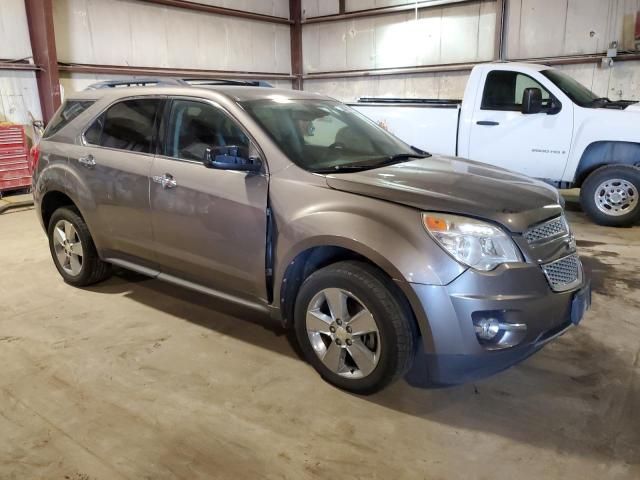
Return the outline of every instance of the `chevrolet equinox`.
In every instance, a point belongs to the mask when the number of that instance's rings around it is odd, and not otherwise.
[[[527,357],[580,321],[590,303],[590,290],[557,189],[507,170],[469,161],[433,156],[407,145],[343,103],[318,95],[221,81],[202,86],[175,81],[140,87],[90,89],[68,97],[48,126],[39,145],[32,149],[36,211],[48,237],[53,262],[66,283],[80,288],[106,279],[115,265],[264,312],[291,328],[307,361],[331,384],[361,395],[376,392],[405,374],[418,363],[431,384],[456,384],[503,370]]]

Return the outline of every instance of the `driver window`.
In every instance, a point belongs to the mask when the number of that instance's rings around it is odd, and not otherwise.
[[[175,100],[172,105],[169,123],[168,136],[165,146],[165,155],[174,158],[202,162],[207,148],[211,150],[216,161],[234,163],[244,162],[248,158],[250,141],[234,120],[220,110],[206,103],[188,100]]]
[[[538,82],[532,78],[524,74],[512,71],[492,71],[487,75],[481,109],[486,110],[511,111],[521,111],[524,92],[525,88],[536,88],[540,89],[542,93],[543,105],[548,106],[551,97],[549,92]]]

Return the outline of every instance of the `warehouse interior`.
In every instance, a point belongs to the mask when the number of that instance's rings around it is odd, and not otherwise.
[[[560,184],[567,217],[592,291],[591,307],[581,322],[524,362],[490,377],[445,387],[422,386],[407,377],[370,396],[347,393],[325,382],[304,359],[293,335],[282,324],[252,309],[118,268],[110,279],[78,290],[58,276],[32,197],[32,170],[26,167],[27,150],[37,143],[63,101],[100,81],[171,77],[264,81],[278,89],[323,95],[353,105],[363,98],[456,100],[465,103],[473,68],[500,61],[553,67],[609,101],[640,102],[640,0],[1,0],[0,5],[0,127],[24,126],[25,147],[19,182],[0,186],[0,359],[0,478],[102,479],[139,478],[395,478],[410,479],[489,478],[640,479],[640,227],[615,228],[596,225],[581,207],[577,185]],[[639,117],[628,116],[627,125],[640,143]],[[633,169],[640,170],[640,157],[635,157]]]

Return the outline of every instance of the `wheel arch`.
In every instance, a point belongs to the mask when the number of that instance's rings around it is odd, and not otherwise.
[[[76,202],[66,193],[61,190],[50,190],[43,195],[40,202],[40,214],[43,225],[46,231],[48,228],[51,217],[58,208],[69,206],[75,208],[81,216],[83,216]]]
[[[597,141],[590,144],[584,151],[579,162],[576,172],[574,180],[575,187],[581,187],[589,175],[603,166],[612,165],[640,166],[640,142],[610,141]]]
[[[417,330],[422,336],[430,335],[430,328],[419,301],[412,288],[390,262],[380,260],[378,256],[368,251],[367,247],[355,248],[351,245],[345,245],[335,239],[332,243],[309,245],[296,251],[290,258],[282,272],[278,277],[274,286],[274,304],[278,306],[280,320],[285,328],[292,326],[297,295],[304,280],[316,271],[327,266],[341,261],[350,260],[360,261],[376,269],[385,276],[392,291],[413,322]]]

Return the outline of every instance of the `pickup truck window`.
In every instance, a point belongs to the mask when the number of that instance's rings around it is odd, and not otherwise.
[[[425,152],[418,152],[381,128],[373,122],[349,107],[338,102],[322,100],[289,100],[285,98],[244,101],[240,104],[260,125],[285,154],[300,167],[312,171],[333,169],[337,171],[360,167],[365,168],[376,168],[375,162],[387,161],[391,158],[407,160],[418,156],[423,157]]]
[[[594,107],[596,102],[599,98],[597,95],[581,84],[579,82],[557,70],[551,69],[540,72],[552,82],[576,104],[582,107]]]
[[[133,99],[119,102],[112,106],[97,118],[84,134],[84,138],[87,143],[104,147],[143,153],[151,153],[156,115],[161,101],[157,99]]]
[[[248,158],[250,140],[236,123],[222,111],[206,103],[188,100],[175,100],[172,105],[170,117],[168,137],[166,141],[164,154],[170,157],[201,162],[207,149],[211,149],[217,161],[227,161],[227,156]]]
[[[529,76],[515,71],[502,71],[494,70],[487,75],[481,109],[486,110],[513,111],[521,111],[523,95],[526,88],[538,88],[542,91],[543,104],[548,104],[550,99],[550,93],[538,82]]]

